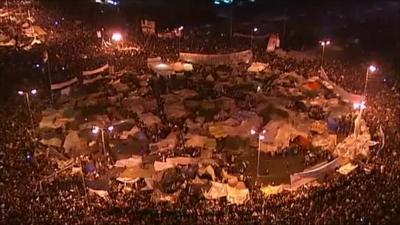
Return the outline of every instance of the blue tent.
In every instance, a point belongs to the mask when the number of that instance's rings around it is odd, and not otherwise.
[[[339,127],[339,125],[337,121],[333,118],[328,118],[327,121],[327,126],[329,130],[333,132],[337,132],[337,131]]]

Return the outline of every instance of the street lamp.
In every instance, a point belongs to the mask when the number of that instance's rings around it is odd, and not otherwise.
[[[253,49],[253,38],[254,34],[253,36],[254,32],[257,32],[258,30],[258,28],[256,27],[252,29],[251,32],[251,49]]]
[[[179,33],[177,34],[179,35],[178,40],[178,55],[180,51],[180,43],[182,32],[184,28],[185,27],[181,26],[178,28]]]
[[[92,129],[92,133],[94,134],[98,134],[100,131],[101,136],[102,148],[103,154],[106,155],[105,137],[105,128],[100,127],[98,126],[94,126]],[[114,129],[114,127],[112,126],[110,126],[106,128],[108,132],[112,132]]]
[[[322,47],[321,63],[321,66],[323,66],[324,58],[325,51],[325,47],[331,44],[332,43],[328,40],[326,41],[320,41],[320,44]]]
[[[259,176],[259,171],[260,159],[261,145],[261,141],[265,139],[265,138],[264,134],[267,132],[264,130],[260,133],[258,133],[258,150],[257,165],[257,170],[256,174],[258,178]],[[250,132],[252,134],[250,135],[254,135],[257,134],[257,131],[253,129],[252,128]]]
[[[25,96],[27,106],[30,119],[31,125],[32,130],[34,130],[34,126],[33,117],[30,104],[30,100],[29,95],[32,94],[30,95],[35,95],[37,94],[37,90],[36,89],[32,89],[32,90],[28,92],[26,91],[18,91],[17,93],[22,96]]]
[[[366,98],[367,92],[367,86],[370,72],[371,73],[377,72],[376,71],[377,69],[378,68],[373,65],[371,65],[367,68],[365,82],[364,91],[364,95]]]

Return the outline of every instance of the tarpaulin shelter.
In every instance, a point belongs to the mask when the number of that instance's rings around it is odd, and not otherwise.
[[[150,144],[150,148],[151,150],[155,149],[157,151],[166,151],[174,149],[176,147],[178,139],[177,138],[177,133],[173,132],[171,132],[166,138],[159,141],[160,142]]]
[[[156,116],[152,113],[147,113],[139,115],[140,120],[143,121],[146,126],[150,127],[161,124],[161,119],[157,116]]]
[[[257,73],[262,72],[267,69],[268,65],[268,64],[257,62],[255,62],[250,65],[250,66],[247,70],[247,72],[253,73]]]

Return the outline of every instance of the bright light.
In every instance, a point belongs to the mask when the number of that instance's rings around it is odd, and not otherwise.
[[[33,95],[37,94],[37,90],[36,89],[32,89],[34,90],[31,90],[31,94]]]
[[[100,129],[100,128],[96,126],[92,128],[92,133],[95,134],[99,133]]]
[[[182,31],[184,27],[182,26],[181,26],[177,29],[180,31]]]
[[[370,65],[368,68],[369,72],[374,73],[377,69],[374,65]]]
[[[113,126],[109,126],[108,129],[109,132],[111,132],[115,129],[114,128]]]
[[[251,129],[251,133],[252,135],[256,134],[256,131],[253,129]]]
[[[113,33],[112,38],[113,41],[118,42],[122,40],[122,36],[121,33],[116,32],[118,33]]]
[[[24,95],[24,92],[22,91],[18,91],[19,96],[20,95]]]
[[[253,29],[254,32],[257,32],[258,30],[257,26],[256,28]]]
[[[353,109],[358,110],[364,110],[366,107],[366,105],[364,101],[360,101],[362,102],[357,102],[353,103]]]
[[[320,41],[321,46],[326,46],[331,44],[332,43],[328,40],[329,41]]]
[[[264,140],[265,138],[265,136],[263,135],[259,135],[259,140]]]

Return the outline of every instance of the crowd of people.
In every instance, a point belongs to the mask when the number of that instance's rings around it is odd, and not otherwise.
[[[198,197],[190,185],[182,189],[176,204],[152,201],[150,192],[134,190],[124,194],[124,186],[113,181],[107,200],[88,193],[81,176],[62,173],[44,182],[40,182],[44,177],[57,171],[57,165],[44,153],[33,153],[38,146],[30,129],[30,121],[23,99],[19,96],[7,99],[0,109],[0,224],[179,224],[183,223],[198,224],[393,224],[400,222],[400,205],[398,200],[400,196],[400,155],[398,155],[400,135],[400,94],[396,77],[390,77],[391,82],[379,82],[371,85],[364,116],[371,130],[372,138],[377,141],[377,133],[381,126],[385,134],[385,144],[383,148],[372,148],[370,159],[358,163],[359,167],[347,176],[333,174],[325,178],[323,183],[317,186],[306,186],[290,192],[288,191],[266,198],[259,188],[252,188],[249,201],[241,205],[230,205],[225,199],[217,200],[208,200]],[[67,74],[76,74],[83,70],[96,68],[107,62],[116,66],[118,71],[128,68],[138,75],[146,71],[146,57],[157,55],[170,59],[176,58],[177,49],[176,40],[163,43],[157,40],[145,39],[138,52],[121,53],[117,51],[105,52],[96,34],[97,28],[92,28],[88,25],[74,22],[46,9],[37,9],[32,12],[39,24],[52,33],[44,46],[38,46],[39,52],[48,51],[51,66],[50,70],[57,80],[65,80],[69,78]],[[363,66],[346,64],[339,60],[326,63],[324,67],[331,79],[339,85],[352,92],[359,93],[363,91],[365,77],[357,75],[365,72]],[[305,77],[317,76],[320,65],[317,60],[297,61],[293,59],[285,59],[264,52],[257,54],[257,59],[268,63],[272,70],[287,72],[295,71]],[[186,50],[205,52],[226,52],[246,49],[246,46],[242,49],[223,44],[216,38],[207,38],[188,35],[179,47]],[[182,121],[166,120],[162,99],[158,96],[156,113],[166,125],[160,129],[150,130],[137,121],[138,126],[154,141],[167,134],[174,129],[185,129]],[[31,103],[35,124],[39,121],[40,113],[48,104],[48,95],[44,94]],[[154,80],[152,84],[154,97],[158,95],[157,90],[165,91],[175,85],[166,81]],[[182,86],[188,86],[204,95],[219,95],[212,88],[206,89],[201,85],[189,82]],[[13,48],[1,49],[2,59],[12,55],[29,54]],[[172,155],[187,154],[196,155],[196,149],[178,149],[177,152],[167,152],[167,156]],[[223,92],[234,99],[246,98],[235,91],[227,89]],[[208,68],[202,68],[194,73],[204,74],[204,78],[213,72]],[[242,100],[244,109],[252,108],[251,100]],[[46,81],[37,85],[46,91]],[[2,25],[9,27],[11,23],[4,20]]]

